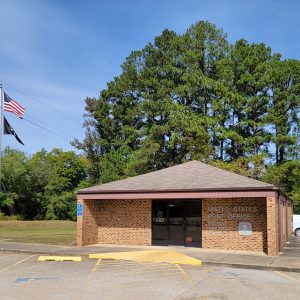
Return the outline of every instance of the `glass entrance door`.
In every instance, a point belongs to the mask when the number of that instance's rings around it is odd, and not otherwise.
[[[202,212],[202,204],[201,200],[199,201],[188,201],[190,200],[186,201],[186,206],[185,227],[185,238],[186,246],[199,247],[203,246],[202,245],[201,243],[202,239],[202,218],[201,220]]]
[[[152,201],[152,211],[153,215],[152,224],[152,244],[157,245],[168,245],[168,201]]]
[[[152,233],[153,245],[183,245],[188,246],[201,247],[201,200],[179,200],[171,201],[160,200],[156,201],[153,201],[152,207],[153,213]]]
[[[185,202],[183,201],[176,201],[172,202],[169,202],[168,205],[168,242],[169,245],[184,245],[185,241],[185,229],[184,231],[185,223],[185,217],[186,211]]]

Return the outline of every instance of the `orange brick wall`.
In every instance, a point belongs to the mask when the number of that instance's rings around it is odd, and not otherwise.
[[[272,197],[266,198],[243,198],[221,199],[202,199],[202,248],[237,250],[263,251],[272,256],[277,255],[279,251],[279,241],[284,242],[291,233],[291,217],[292,207],[290,201],[285,204],[279,205],[279,199]],[[104,244],[137,245],[152,245],[152,200],[77,200],[83,204],[83,217],[78,217],[77,224],[77,245]],[[248,236],[241,236],[238,231],[239,222],[249,222],[252,224],[252,234]],[[281,222],[281,232],[279,232],[279,222]],[[245,214],[249,219],[243,219]],[[216,215],[212,218],[212,212]],[[248,211],[240,211],[243,209]]]
[[[288,238],[290,238],[291,237],[293,233],[292,230],[293,232],[292,217],[292,209],[293,211],[292,203],[290,202],[288,202],[288,213],[287,211],[288,219]]]
[[[78,225],[78,245],[98,244],[140,245],[151,245],[152,239],[151,206],[153,201],[149,200],[84,200],[83,215],[82,220],[79,220]]]
[[[98,243],[129,245],[151,245],[152,236],[151,223],[152,218],[151,215],[151,200],[105,200],[98,202],[97,212],[98,228]]]
[[[287,209],[287,205],[286,201],[282,201],[281,203],[282,213],[282,229],[281,227],[282,233],[282,241],[281,239],[282,245],[282,249],[287,241]]]
[[[242,199],[237,198],[233,199],[202,199],[202,244],[203,248],[219,249],[238,250],[261,251],[267,251],[267,233],[266,210],[266,198],[246,198]],[[250,222],[252,225],[252,234],[248,236],[240,236],[238,229],[239,222]]]
[[[280,231],[278,233],[279,247],[279,251],[283,251],[282,250],[292,235],[292,203],[282,195],[280,195],[279,202],[279,227]]]

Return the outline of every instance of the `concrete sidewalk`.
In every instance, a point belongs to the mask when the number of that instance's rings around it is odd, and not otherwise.
[[[145,250],[172,250],[201,260],[204,265],[228,266],[230,267],[250,269],[272,270],[292,272],[300,272],[300,237],[292,237],[292,238],[285,248],[283,253],[276,257],[270,257],[262,253],[239,251],[215,250],[192,248],[188,248],[180,246],[167,246],[169,247],[155,246],[142,247],[136,246],[123,246],[101,245],[95,245],[82,247],[76,246],[69,246],[71,247],[62,246],[35,244],[0,241],[0,251],[18,252],[33,253],[47,255],[71,255],[82,256],[87,259],[89,254],[96,253],[123,252]]]

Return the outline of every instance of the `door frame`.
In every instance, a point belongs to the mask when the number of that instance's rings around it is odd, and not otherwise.
[[[152,242],[152,246],[154,241],[153,235],[154,217],[153,203],[154,201],[158,202],[166,202],[167,208],[167,222],[166,226],[167,232],[167,239],[162,241],[160,245],[167,245],[165,246],[172,245],[181,245],[187,247],[195,247],[202,248],[202,199],[154,199],[156,200],[152,200],[151,207],[151,218]],[[184,207],[183,218],[184,219],[182,227],[183,237],[182,243],[178,241],[178,244],[174,243],[170,243],[170,218],[169,220],[170,210],[169,203],[175,202],[178,201],[182,201],[184,202],[183,209]],[[186,228],[187,224],[186,220],[187,216],[187,202],[192,202],[190,201],[196,202],[200,202],[200,209],[199,214],[200,218],[199,233],[199,242],[194,242],[198,244],[196,245],[190,245],[190,244],[186,242],[187,232]]]

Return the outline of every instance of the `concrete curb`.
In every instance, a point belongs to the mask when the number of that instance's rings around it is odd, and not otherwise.
[[[274,271],[278,271],[291,272],[300,273],[300,269],[299,268],[283,267],[277,266],[279,267],[271,267],[270,270]]]
[[[237,268],[244,269],[249,269],[266,270],[271,270],[271,267],[266,265],[250,265],[234,263],[215,262],[209,261],[202,261],[203,266],[217,266]],[[300,268],[299,271],[300,273]]]
[[[236,263],[222,262],[220,261],[218,262],[201,260],[203,266],[212,266],[237,268],[244,269],[261,270],[272,271],[276,271],[291,272],[300,273],[300,268],[286,267],[282,266],[262,265],[253,265]],[[21,253],[35,254],[52,255],[59,255],[76,256],[80,255],[81,256],[85,259],[89,259],[89,255],[88,253],[84,253],[56,252],[34,251],[33,250],[17,249],[10,250],[8,249],[0,248],[0,252]]]

